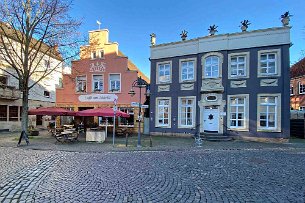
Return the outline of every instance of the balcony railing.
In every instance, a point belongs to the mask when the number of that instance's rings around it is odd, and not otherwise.
[[[21,94],[20,90],[19,90],[12,86],[8,86],[6,85],[0,84],[0,97],[1,99],[16,100],[20,98],[20,94]]]

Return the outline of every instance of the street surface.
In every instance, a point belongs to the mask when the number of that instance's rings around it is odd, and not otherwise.
[[[207,143],[200,148],[192,147],[171,150],[169,145],[167,150],[162,149],[135,151],[128,151],[94,150],[86,152],[71,151],[71,144],[61,145],[69,147],[69,151],[62,150],[42,149],[33,150],[25,146],[19,147],[0,146],[0,202],[139,202],[301,202],[305,202],[304,196],[305,192],[305,148],[287,144],[279,144],[257,145],[256,143],[246,142],[234,144],[230,147],[222,143]],[[74,143],[74,148],[78,148],[78,143]],[[89,145],[88,147],[95,147],[95,145]]]

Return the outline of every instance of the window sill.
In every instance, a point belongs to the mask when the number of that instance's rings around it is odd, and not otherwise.
[[[171,128],[171,126],[154,126],[157,128]]]
[[[269,78],[276,77],[280,77],[280,75],[278,74],[274,74],[262,75],[260,74],[256,77],[261,78]]]
[[[256,130],[258,131],[256,132],[279,132],[280,134],[281,130],[277,129],[272,129],[264,128],[260,128]]]
[[[247,128],[229,128],[226,130],[230,131],[234,131],[245,132],[249,132],[249,129]]]
[[[182,126],[178,125],[179,130],[180,128],[193,129],[196,127],[194,125],[190,126]]]
[[[194,80],[184,80],[179,82],[182,84],[187,84],[197,82]]]

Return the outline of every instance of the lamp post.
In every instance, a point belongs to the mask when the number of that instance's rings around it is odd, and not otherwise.
[[[132,87],[130,91],[127,93],[130,94],[132,96],[134,96],[136,94],[134,90],[134,88],[139,88],[139,105],[138,103],[139,110],[138,119],[139,123],[138,128],[138,138],[137,147],[141,147],[141,98],[142,88],[146,88],[148,85],[148,83],[140,77],[139,77],[132,83]]]
[[[114,105],[113,109],[114,113],[113,126],[113,146],[114,148],[115,136],[115,123],[116,119],[115,121],[116,117],[117,105],[117,99],[114,99]]]

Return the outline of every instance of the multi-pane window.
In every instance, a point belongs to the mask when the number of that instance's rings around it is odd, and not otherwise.
[[[215,56],[210,56],[205,59],[205,64],[204,73],[206,78],[215,78],[219,77],[219,57]]]
[[[163,64],[159,64],[158,67],[158,81],[162,83],[169,82],[170,82],[170,63],[167,63]]]
[[[170,100],[168,99],[161,99],[157,100],[157,120],[157,126],[169,126],[170,106]]]
[[[121,89],[121,81],[120,74],[110,74],[109,77],[109,91],[115,92],[119,92]]]
[[[231,77],[247,76],[246,75],[246,56],[232,56],[231,59],[231,65],[230,63],[231,69]]]
[[[5,105],[0,105],[0,121],[7,121],[7,106]]]
[[[304,84],[300,82],[299,83],[299,94],[305,94],[305,84]]]
[[[182,61],[181,64],[181,80],[184,81],[190,80],[194,80],[194,61]]]
[[[48,60],[44,60],[44,64],[45,68],[50,68],[50,61]]]
[[[190,127],[194,126],[194,104],[195,102],[193,98],[180,98],[179,105],[180,112],[179,113],[179,126],[182,127]]]
[[[244,97],[230,97],[229,104],[230,111],[229,114],[230,118],[229,122],[230,128],[245,128],[245,112],[246,98]]]
[[[100,92],[104,91],[104,89],[103,76],[101,75],[93,75],[93,91],[102,91]]]
[[[305,110],[305,106],[300,106],[299,109],[300,111],[304,111]]]
[[[9,106],[9,121],[18,121],[18,106]]]
[[[119,107],[121,108],[119,110],[124,112],[130,115],[130,117],[126,118],[120,117],[118,118],[118,122],[120,126],[134,126],[134,109],[132,108]]]
[[[272,128],[277,128],[277,107],[278,109],[277,103],[277,99],[279,99],[275,96],[263,96],[259,97],[259,126],[262,128],[269,128],[274,129]]]
[[[86,76],[77,76],[76,81],[76,92],[86,92]]]
[[[276,53],[261,53],[260,58],[260,62],[259,60],[260,66],[260,74],[263,75],[273,75],[277,74],[276,61]]]

